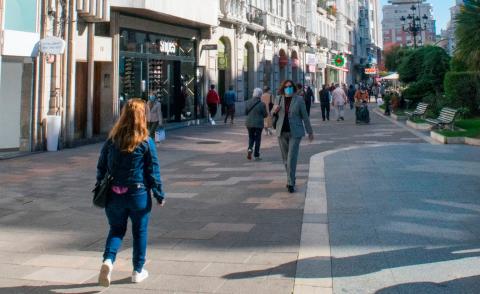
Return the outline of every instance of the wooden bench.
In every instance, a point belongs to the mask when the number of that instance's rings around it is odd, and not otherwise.
[[[416,116],[422,117],[423,118],[428,108],[429,104],[421,102],[420,101],[414,111],[405,111],[405,114],[410,117],[409,118],[413,119]]]
[[[446,107],[445,107],[441,109],[439,116],[435,119],[426,119],[426,121],[436,127],[446,128],[444,127],[449,126],[452,131],[454,127],[455,118],[458,112],[458,110]]]

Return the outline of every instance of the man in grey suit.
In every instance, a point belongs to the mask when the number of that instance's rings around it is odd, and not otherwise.
[[[308,135],[309,140],[313,141],[313,132],[303,97],[298,95],[294,82],[287,80],[282,83],[280,90],[280,96],[276,99],[273,112],[279,116],[275,126],[283,161],[285,165],[288,180],[287,185],[287,190],[292,194],[295,190],[295,178],[299,147],[302,137],[305,136],[305,128]]]

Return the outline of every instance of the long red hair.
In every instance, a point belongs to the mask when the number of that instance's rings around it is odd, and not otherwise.
[[[119,120],[116,122],[109,135],[109,139],[111,139],[113,143],[119,147],[122,152],[133,152],[137,146],[148,138],[148,132],[146,120],[146,112],[145,103],[142,99],[136,98],[134,99],[130,99],[123,107]]]

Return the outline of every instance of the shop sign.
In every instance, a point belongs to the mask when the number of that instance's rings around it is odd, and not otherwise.
[[[287,65],[288,65],[288,57],[285,55],[280,55],[279,58],[279,66],[283,68],[284,67]]]
[[[202,46],[202,50],[206,51],[211,50],[217,50],[218,46],[217,44],[206,44]]]
[[[332,63],[336,66],[341,67],[343,67],[345,64],[345,60],[344,56],[343,56],[339,54],[336,54],[334,58]]]
[[[172,41],[161,40],[159,43],[159,51],[163,53],[170,54],[176,54],[176,49],[177,45],[176,42]]]
[[[292,67],[299,67],[300,63],[298,58],[292,58]]]
[[[221,70],[226,70],[228,65],[227,62],[227,60],[225,52],[218,52],[218,69]]]
[[[308,65],[307,70],[308,68],[308,72],[313,73],[317,72],[316,71],[316,66],[314,65]]]
[[[265,60],[271,61],[272,60],[273,52],[273,46],[271,44],[267,44],[265,45],[264,54]]]
[[[40,52],[47,54],[56,55],[63,54],[65,49],[65,41],[58,37],[50,36],[40,40],[39,47]]]
[[[365,68],[365,74],[370,75],[376,75],[377,73],[377,68]]]
[[[317,62],[317,59],[315,54],[310,53],[306,53],[306,64],[310,66],[316,66]]]

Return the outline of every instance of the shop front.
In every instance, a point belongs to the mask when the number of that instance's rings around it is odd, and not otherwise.
[[[119,61],[119,98],[120,108],[129,99],[135,98],[150,99],[157,99],[161,102],[164,122],[179,122],[197,119],[199,112],[198,99],[195,99],[197,91],[197,79],[196,48],[195,39],[184,38],[151,32],[134,29],[120,28]]]

